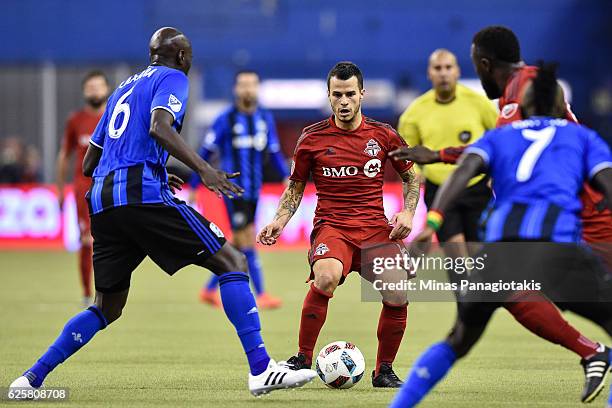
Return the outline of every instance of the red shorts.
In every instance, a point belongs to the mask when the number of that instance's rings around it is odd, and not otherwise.
[[[81,236],[90,234],[90,223],[89,210],[85,195],[90,187],[90,183],[87,179],[87,183],[83,182],[75,183],[74,186],[74,192],[76,204],[77,214],[78,223]]]
[[[313,229],[311,236],[311,247],[308,253],[309,262],[311,269],[309,281],[314,279],[313,266],[316,261],[320,259],[334,258],[340,261],[343,266],[341,284],[350,272],[355,271],[361,274],[372,264],[372,258],[378,256],[393,257],[407,253],[406,248],[402,240],[389,240],[389,235],[392,230],[391,226],[358,227],[359,228],[321,224]]]

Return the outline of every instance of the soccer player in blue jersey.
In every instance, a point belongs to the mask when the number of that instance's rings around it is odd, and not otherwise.
[[[313,370],[292,371],[277,364],[268,356],[260,331],[260,323],[254,297],[250,291],[245,256],[226,241],[221,230],[184,203],[173,196],[171,186],[180,186],[181,180],[167,174],[165,164],[171,154],[196,172],[205,186],[219,195],[239,196],[244,190],[230,182],[238,173],[230,174],[213,168],[185,143],[179,134],[182,126],[188,98],[188,72],[191,66],[192,50],[188,38],[174,28],[166,27],[154,32],[149,44],[150,66],[122,82],[108,100],[107,108],[92,137],[83,164],[83,173],[94,178],[87,198],[90,208],[94,252],[93,259],[96,292],[95,304],[69,320],[60,335],[38,361],[11,384],[11,388],[39,388],[50,372],[90,341],[95,334],[119,318],[127,300],[132,273],[147,255],[170,276],[188,264],[203,266],[220,276],[220,289],[225,313],[235,327],[250,366],[248,388],[253,395],[261,395],[277,389],[299,387],[317,376]]]
[[[264,161],[269,158],[280,176],[287,182],[288,178],[288,170],[285,158],[282,154],[272,113],[258,105],[259,76],[255,71],[246,70],[236,73],[234,88],[235,103],[218,116],[204,138],[200,151],[201,156],[205,161],[214,156],[218,159],[223,170],[230,173],[240,172],[239,176],[235,179],[235,183],[244,189],[242,196],[234,200],[224,199],[233,234],[233,244],[245,254],[248,264],[249,272],[257,298],[257,303],[260,308],[276,308],[281,306],[281,300],[268,294],[264,289],[264,279],[255,247],[255,229],[254,222],[258,198],[262,183]],[[214,275],[201,291],[200,296],[201,301],[219,307],[220,303],[218,289],[219,276]],[[191,179],[192,193],[199,182],[199,179],[195,173]],[[195,195],[191,196],[192,203]]]
[[[542,64],[537,76],[526,89],[521,106],[525,120],[487,132],[485,136],[466,150],[458,168],[436,195],[432,212],[428,216],[428,228],[416,239],[427,241],[443,221],[444,211],[463,190],[471,177],[484,171],[492,176],[496,197],[484,231],[485,242],[517,242],[511,246],[490,245],[487,263],[490,267],[482,275],[491,274],[490,279],[510,276],[555,279],[565,284],[555,288],[544,286],[543,291],[569,297],[576,291],[593,307],[600,308],[602,313],[611,314],[610,281],[604,278],[606,272],[593,254],[576,245],[567,245],[580,239],[579,214],[581,207],[578,195],[585,180],[606,196],[608,206],[612,207],[612,156],[606,143],[593,131],[563,119],[565,112],[563,93],[556,80],[554,66]],[[460,301],[455,325],[445,340],[432,346],[419,357],[404,385],[390,406],[394,408],[415,406],[447,373],[458,359],[465,356],[482,335],[491,316],[500,303],[491,301],[482,303],[473,293],[465,295]],[[585,386],[581,400],[590,403],[602,389],[609,370],[611,357],[609,348],[602,346],[597,353],[581,361],[585,372]],[[569,282],[580,282],[568,288]],[[558,243],[541,245],[541,242]]]

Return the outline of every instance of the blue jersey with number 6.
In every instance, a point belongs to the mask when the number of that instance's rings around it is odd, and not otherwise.
[[[486,213],[485,241],[523,240],[542,240],[560,242],[572,242],[580,240],[580,225],[579,212],[582,206],[578,195],[585,180],[589,180],[599,171],[612,165],[612,159],[609,147],[593,130],[565,120],[539,117],[515,122],[507,126],[486,132],[482,138],[465,150],[465,154],[471,153],[479,155],[485,162],[488,174],[492,176],[495,199],[491,212]]]
[[[187,104],[188,94],[188,78],[182,71],[158,65],[151,65],[140,73],[133,75],[121,83],[109,98],[106,109],[91,138],[90,143],[103,149],[100,161],[94,172],[92,186],[87,196],[91,214],[95,214],[109,208],[130,204],[157,203],[167,201],[169,194],[165,165],[169,154],[149,134],[152,111],[162,109],[170,113],[174,118],[173,127],[180,132]]]

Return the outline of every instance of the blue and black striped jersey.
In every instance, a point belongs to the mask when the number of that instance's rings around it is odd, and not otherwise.
[[[609,147],[594,131],[564,119],[538,118],[534,117],[486,132],[482,138],[466,149],[464,154],[474,153],[482,157],[492,178],[495,198],[490,211],[483,214],[486,218],[484,241],[527,240],[541,240],[559,242],[575,242],[580,240],[581,228],[579,214],[581,207],[579,196],[584,181],[589,180],[598,172],[605,168],[612,167],[612,158]]]
[[[280,175],[285,179],[288,175],[288,169],[281,151],[275,124],[272,115],[268,110],[259,108],[251,114],[240,112],[236,107],[232,106],[219,115],[204,137],[200,150],[200,155],[207,161],[214,153],[219,156],[221,169],[229,173],[236,172],[242,173],[233,181],[245,190],[242,200],[257,201],[262,184],[264,160],[268,154]],[[200,179],[194,174],[191,180],[191,185],[195,187]]]
[[[188,94],[188,77],[181,71],[160,65],[153,65],[123,81],[108,99],[107,107],[91,138],[90,143],[104,150],[93,174],[92,186],[87,194],[91,214],[96,214],[110,208],[130,204],[153,203],[161,203],[169,191],[165,165],[169,154],[150,136],[149,131],[152,112],[157,109],[164,109],[174,116],[173,127],[180,132],[187,104]]]

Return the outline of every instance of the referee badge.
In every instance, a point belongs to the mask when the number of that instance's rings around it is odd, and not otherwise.
[[[469,142],[471,140],[471,136],[472,136],[470,131],[463,131],[459,133],[459,138],[460,142],[465,143]]]

